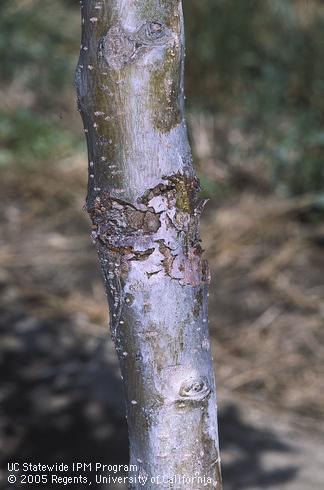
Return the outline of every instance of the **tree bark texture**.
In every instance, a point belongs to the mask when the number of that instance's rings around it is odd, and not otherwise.
[[[159,475],[164,479],[161,488],[184,488],[197,490],[201,488],[221,488],[217,426],[216,397],[207,319],[209,271],[202,254],[199,235],[199,219],[204,203],[198,200],[199,184],[194,172],[184,116],[183,72],[184,56],[184,40],[182,6],[180,0],[83,0],[81,4],[82,20],[81,52],[76,72],[78,104],[83,120],[88,147],[89,169],[87,208],[93,223],[92,237],[97,247],[108,297],[112,335],[119,358],[125,392],[130,446],[130,463],[139,468],[130,488],[142,488],[136,477],[148,478],[145,488],[156,488],[153,478]],[[175,475],[197,478],[186,482],[174,480]]]

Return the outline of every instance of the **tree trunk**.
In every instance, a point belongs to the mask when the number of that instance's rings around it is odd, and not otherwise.
[[[137,471],[130,474],[130,488],[140,488],[147,478],[146,488],[180,488],[193,489],[221,487],[217,429],[216,396],[207,320],[208,265],[202,257],[199,235],[199,219],[204,203],[197,199],[199,184],[194,173],[184,114],[183,74],[184,54],[184,40],[182,6],[180,0],[85,0],[81,2],[82,20],[82,40],[80,57],[76,72],[79,109],[82,115],[88,145],[89,173],[87,208],[93,223],[93,239],[97,247],[108,296],[112,335],[120,362],[126,401],[130,449],[130,465],[137,465]]]

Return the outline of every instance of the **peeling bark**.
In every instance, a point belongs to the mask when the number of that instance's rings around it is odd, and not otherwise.
[[[207,321],[208,266],[202,255],[199,234],[199,221],[204,203],[198,199],[199,184],[194,172],[184,116],[183,75],[184,48],[182,6],[179,0],[85,0],[81,2],[82,22],[82,44],[76,75],[78,106],[82,116],[88,145],[89,173],[87,208],[93,224],[92,236],[98,251],[109,303],[112,335],[119,358],[125,393],[130,445],[130,464],[137,465],[138,471],[131,488],[142,488],[136,477],[148,478],[145,488],[155,488],[154,477],[163,477],[162,488],[186,489],[221,488],[217,427],[216,397]],[[172,480],[176,475],[194,479],[184,482]]]

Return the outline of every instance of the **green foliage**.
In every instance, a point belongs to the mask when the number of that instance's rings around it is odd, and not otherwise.
[[[9,164],[14,161],[24,165],[32,165],[39,164],[39,162],[57,159],[71,152],[71,148],[76,145],[71,133],[59,127],[55,122],[34,113],[28,109],[21,109],[15,112],[0,112],[0,148],[0,165]]]
[[[79,13],[76,3],[73,9],[61,0],[52,1],[48,0],[0,0],[0,43],[1,73],[0,82],[4,95],[8,90],[8,97],[3,96],[6,108],[0,112],[0,165],[16,162],[20,165],[34,165],[49,160],[58,159],[64,155],[72,153],[79,141],[67,127],[71,121],[61,121],[61,113],[66,115],[70,108],[66,104],[70,100],[74,101],[73,92],[74,69],[79,46]],[[18,91],[18,103],[15,99],[17,95],[11,86],[16,86]]]
[[[236,0],[201,0],[199,2],[191,1],[184,2],[187,31],[187,72],[187,91],[190,95],[189,100],[196,106],[200,105],[204,110],[219,109],[229,102],[247,103],[257,108],[272,112],[282,108],[282,104],[290,108],[310,106],[318,102],[317,111],[323,111],[324,65],[321,58],[324,47],[324,8],[319,6],[312,0],[306,2],[286,0],[247,0],[243,2]],[[306,15],[306,8],[314,9],[306,25],[298,16]]]
[[[200,195],[202,199],[206,199],[215,198],[216,195],[219,200],[221,200],[228,196],[232,191],[230,185],[224,183],[220,183],[207,177],[206,175],[199,173],[199,178],[201,190]],[[212,200],[215,202],[215,199]]]
[[[18,2],[14,0],[1,0],[0,7],[0,41],[1,77],[3,82],[9,82],[16,78],[22,79],[26,87],[33,89],[39,101],[46,106],[56,102],[58,93],[72,82],[71,78],[75,58],[79,42],[79,26],[74,22],[70,23],[76,15],[74,10],[69,9],[59,0],[53,2],[49,0],[36,0],[25,2]]]
[[[324,186],[323,160],[324,156],[324,117],[324,5],[316,0],[244,0],[201,0],[184,2],[187,31],[187,95],[191,109],[227,114],[231,125],[231,118],[240,119],[247,132],[262,131],[265,156],[277,187],[287,193],[299,193],[318,190]]]

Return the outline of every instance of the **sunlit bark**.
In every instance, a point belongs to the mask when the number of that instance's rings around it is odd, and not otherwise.
[[[182,7],[180,0],[84,0],[82,4],[82,31],[81,52],[76,73],[79,109],[82,115],[88,145],[89,175],[87,206],[93,225],[92,237],[97,247],[106,287],[110,312],[112,336],[118,353],[125,391],[130,447],[130,463],[138,466],[137,476],[148,479],[145,488],[157,488],[151,477],[163,476],[166,482],[159,488],[221,488],[217,430],[216,397],[207,321],[207,295],[209,276],[207,263],[202,257],[198,227],[203,204],[197,197],[199,185],[193,169],[184,116],[183,78],[184,44]],[[198,477],[187,483],[167,483],[166,478],[175,476]],[[135,479],[130,488],[143,488]]]

